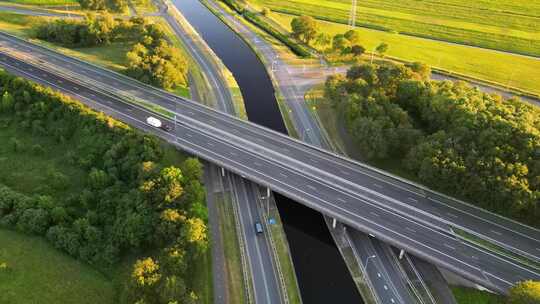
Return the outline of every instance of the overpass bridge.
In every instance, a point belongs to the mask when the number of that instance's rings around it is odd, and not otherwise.
[[[540,280],[540,271],[521,265],[514,260],[491,253],[464,242],[452,230],[459,229],[538,262],[540,258],[540,231],[495,215],[354,161],[306,144],[265,128],[216,111],[207,107],[146,85],[124,76],[55,52],[0,32],[0,65],[17,74],[68,93],[133,125],[146,129],[145,120],[147,116],[157,114],[140,105],[148,101],[166,110],[169,115],[161,117],[176,128],[169,134],[156,130],[150,130],[189,152],[267,187],[334,218],[348,225],[459,274],[491,289],[504,292],[515,282],[527,279]]]

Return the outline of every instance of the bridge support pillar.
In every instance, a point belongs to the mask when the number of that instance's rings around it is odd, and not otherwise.
[[[221,174],[223,178],[225,175],[225,171],[223,167],[221,169]]]
[[[332,224],[332,228],[335,229],[337,224],[337,222],[336,218],[333,218]]]
[[[405,252],[404,249],[401,249],[399,256],[400,261],[403,257]]]

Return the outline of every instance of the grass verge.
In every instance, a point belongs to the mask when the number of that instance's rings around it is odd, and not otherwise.
[[[453,286],[451,289],[458,304],[503,304],[507,303],[505,297],[487,292],[465,287],[461,287]]]
[[[484,249],[515,261],[525,266],[538,270],[540,270],[540,263],[539,263],[524,256],[515,253],[502,247],[501,247],[494,243],[476,236],[460,229],[454,227],[453,230],[458,236],[458,237],[467,242]]]
[[[222,235],[224,249],[224,253],[227,258],[225,260],[225,267],[227,275],[229,299],[230,303],[247,303],[246,289],[244,287],[244,282],[241,259],[240,246],[237,238],[237,234],[234,213],[232,205],[232,201],[229,193],[215,193],[215,201],[219,214],[220,224],[220,231]]]
[[[285,281],[287,296],[288,294],[289,303],[294,304],[298,304],[302,303],[301,297],[294,267],[291,257],[288,242],[278,210],[274,204],[272,208],[270,208],[270,217],[276,220],[276,224],[269,225],[271,234],[275,244],[280,266]]]
[[[55,249],[42,238],[31,236],[8,230],[0,229],[0,263],[6,263],[8,270],[0,270],[0,303],[22,304],[27,303],[76,303],[80,304],[109,303],[116,303],[114,285],[110,280],[95,270]]]

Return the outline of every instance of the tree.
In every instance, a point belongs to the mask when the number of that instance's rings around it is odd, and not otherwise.
[[[188,158],[182,163],[181,167],[181,171],[183,175],[184,184],[188,181],[192,181],[196,180],[200,181],[202,180],[203,172],[203,167],[201,163],[197,158],[192,157]]]
[[[158,283],[161,278],[161,273],[160,275],[159,268],[160,270],[159,264],[150,257],[138,260],[137,260],[133,267],[132,276],[131,276],[136,285],[140,287],[147,287],[152,286]]]
[[[376,52],[382,57],[384,57],[384,55],[387,51],[389,46],[388,45],[387,43],[383,42],[381,42],[376,48]]]
[[[13,107],[14,103],[14,99],[12,95],[7,91],[6,90],[2,96],[0,107],[0,110],[5,112],[10,111]]]
[[[351,53],[352,53],[354,57],[360,57],[365,52],[365,48],[363,46],[359,45],[353,45],[351,48]]]
[[[349,47],[349,42],[345,37],[343,34],[338,34],[334,36],[332,40],[332,47],[334,51],[340,51],[341,53],[345,53],[347,48]]]
[[[291,21],[291,25],[293,37],[301,40],[305,43],[309,45],[311,41],[315,38],[318,31],[318,25],[314,18],[310,16],[301,16],[295,18]]]
[[[525,281],[518,283],[511,288],[508,301],[509,304],[540,304],[540,282],[536,281],[532,281],[528,280],[530,281]]]
[[[429,80],[431,76],[431,70],[430,66],[420,62],[412,62],[414,63],[409,63],[405,65],[407,67],[417,74],[419,76],[419,80]]]
[[[264,16],[268,16],[270,13],[270,9],[266,7],[265,7],[261,10],[261,14]]]
[[[319,47],[324,49],[327,46],[332,42],[332,37],[328,34],[323,32],[318,34],[315,40],[315,45],[319,46]]]
[[[344,37],[348,40],[351,45],[355,45],[359,43],[360,37],[359,33],[355,30],[348,30],[344,35]]]

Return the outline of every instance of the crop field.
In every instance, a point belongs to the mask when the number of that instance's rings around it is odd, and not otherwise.
[[[389,45],[387,55],[409,61],[420,61],[428,65],[490,81],[540,94],[540,59],[500,52],[492,50],[476,48],[404,35],[378,31],[364,28],[357,28],[360,35],[360,42],[370,52],[383,41]],[[319,21],[319,28],[331,35],[343,33],[349,29],[347,25],[323,21]],[[288,14],[272,13],[270,17],[290,31],[290,22],[294,16]]]
[[[483,0],[477,1],[455,0],[402,0],[398,1],[386,0],[367,0],[358,2],[357,15],[356,21],[358,26],[440,40],[529,55],[540,56],[540,2],[524,0],[507,1],[503,0]],[[351,4],[349,0],[250,0],[256,5],[270,8],[274,11],[298,15],[303,14],[310,15],[320,19],[346,24],[348,19]]]

